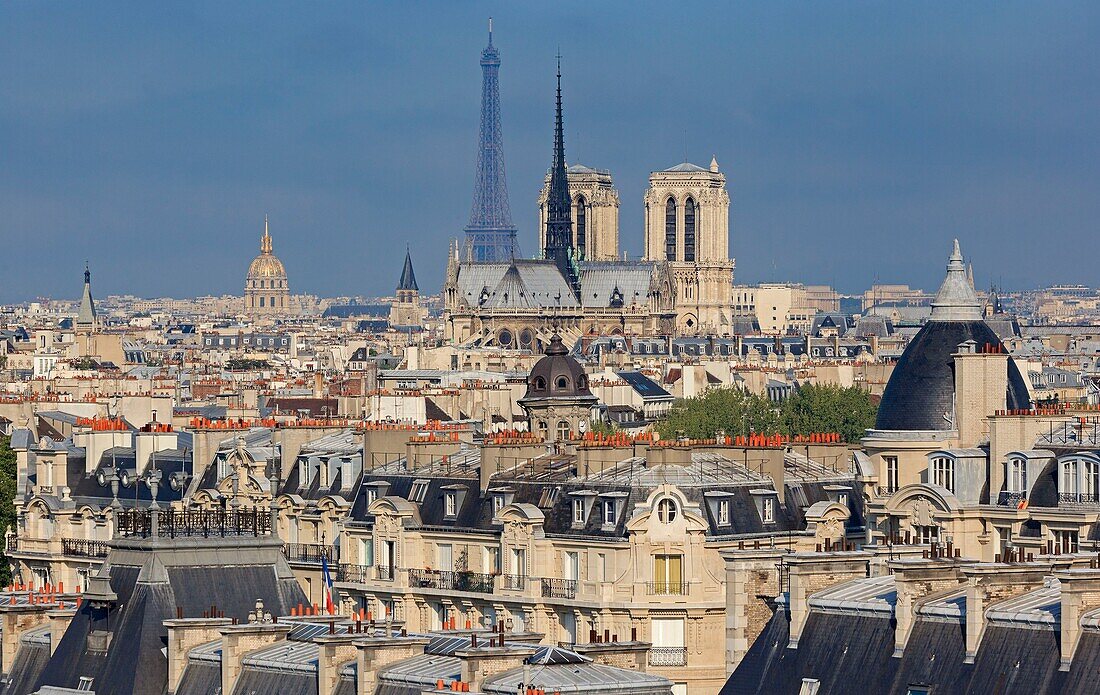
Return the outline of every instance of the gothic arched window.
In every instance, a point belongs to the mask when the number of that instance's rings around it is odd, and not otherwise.
[[[676,237],[676,204],[674,199],[670,197],[666,202],[665,219],[665,234],[666,260],[671,261],[675,261],[677,248]]]
[[[584,258],[586,254],[587,228],[586,199],[582,196],[578,196],[576,200],[576,246],[580,257]]]
[[[685,203],[684,218],[685,216],[684,237],[684,260],[691,262],[696,261],[696,206],[693,198],[688,198]]]

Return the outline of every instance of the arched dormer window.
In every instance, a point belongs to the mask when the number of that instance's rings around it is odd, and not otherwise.
[[[1020,457],[1015,457],[1008,460],[1006,464],[1006,487],[1009,492],[1022,493],[1027,492],[1027,462],[1026,458]]]
[[[578,389],[584,390],[588,387],[587,376],[581,375],[578,380]]]
[[[533,390],[538,391],[546,391],[546,382],[543,377],[539,376],[534,379],[533,384]]]
[[[585,258],[586,254],[587,230],[587,220],[586,201],[583,195],[577,197],[575,204],[576,208],[576,245],[580,258]]]
[[[693,199],[689,197],[685,203],[684,216],[685,220],[684,233],[684,260],[693,263],[696,259],[696,205]]]
[[[677,257],[676,210],[676,201],[670,196],[666,202],[665,215],[665,236],[666,260],[671,261],[675,261]]]
[[[556,378],[555,383],[556,388],[564,390],[568,388],[569,384],[568,377],[561,375]]]
[[[1059,502],[1077,502],[1092,503],[1097,501],[1100,490],[1100,462],[1090,457],[1075,457],[1064,460],[1060,463],[1061,470],[1059,490]]]
[[[950,493],[955,493],[955,469],[954,460],[949,457],[935,457],[932,462],[932,483],[947,489]]]

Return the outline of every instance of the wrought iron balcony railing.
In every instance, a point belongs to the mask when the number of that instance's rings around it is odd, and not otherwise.
[[[288,561],[315,564],[321,564],[323,559],[331,565],[335,555],[333,546],[329,545],[312,543],[289,543],[283,545],[283,552]]]
[[[371,579],[372,566],[346,563],[341,563],[336,565],[334,581],[357,583],[363,584],[368,583]]]
[[[877,497],[887,497],[893,495],[899,490],[899,486],[895,485],[880,485],[875,487]]]
[[[686,666],[687,662],[687,652],[686,647],[651,647],[649,651],[649,665],[654,666]]]
[[[1020,503],[1026,500],[1026,493],[1009,491],[1001,491],[998,496],[997,503],[1000,506],[1018,507]]]
[[[409,583],[410,587],[464,591],[490,594],[494,592],[495,584],[493,575],[464,571],[450,571],[409,569]]]
[[[503,577],[503,588],[507,590],[520,591],[525,590],[527,581],[526,575],[505,574]]]
[[[541,581],[542,596],[546,598],[571,599],[576,596],[578,580],[551,578],[542,578]]]
[[[395,577],[395,569],[393,566],[383,565],[378,565],[375,567],[376,571],[376,576],[378,580],[385,581],[393,581]]]
[[[655,582],[647,582],[647,595],[676,595],[685,596],[689,594],[690,583],[682,581],[659,581]]]
[[[237,510],[173,510],[126,509],[118,512],[116,518],[116,535],[120,537],[217,537],[270,535],[270,510],[259,508]]]
[[[106,542],[101,541],[78,539],[62,539],[62,550],[64,555],[73,557],[106,558],[109,552],[109,548]]]
[[[1094,493],[1072,492],[1060,492],[1058,496],[1060,504],[1086,504],[1095,505],[1098,501],[1098,496]]]

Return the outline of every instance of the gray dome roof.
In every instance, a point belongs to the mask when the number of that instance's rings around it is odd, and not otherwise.
[[[945,279],[932,303],[932,312],[929,320],[909,343],[893,371],[880,403],[875,428],[881,430],[954,430],[955,375],[953,355],[962,343],[972,341],[978,345],[1001,345],[1001,339],[982,319],[980,301],[968,278],[958,241],[955,240]],[[1008,360],[1008,384],[1006,399],[1008,409],[1028,409],[1030,402],[1026,383],[1010,356]]]
[[[522,400],[549,398],[568,398],[595,399],[589,388],[588,379],[583,368],[577,360],[570,355],[560,336],[554,334],[545,351],[545,356],[536,363],[528,376],[526,392]]]
[[[955,384],[953,355],[961,343],[971,340],[981,346],[988,344],[1001,345],[1000,339],[984,321],[979,319],[970,321],[929,321],[910,342],[894,369],[880,402],[875,428],[881,430],[954,430],[953,421]],[[1007,409],[1027,409],[1030,403],[1026,384],[1014,361],[1008,358]]]

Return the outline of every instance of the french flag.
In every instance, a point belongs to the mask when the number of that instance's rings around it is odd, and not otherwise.
[[[324,587],[325,610],[332,616],[335,612],[335,605],[333,597],[333,583],[326,558],[322,555],[322,579]]]

